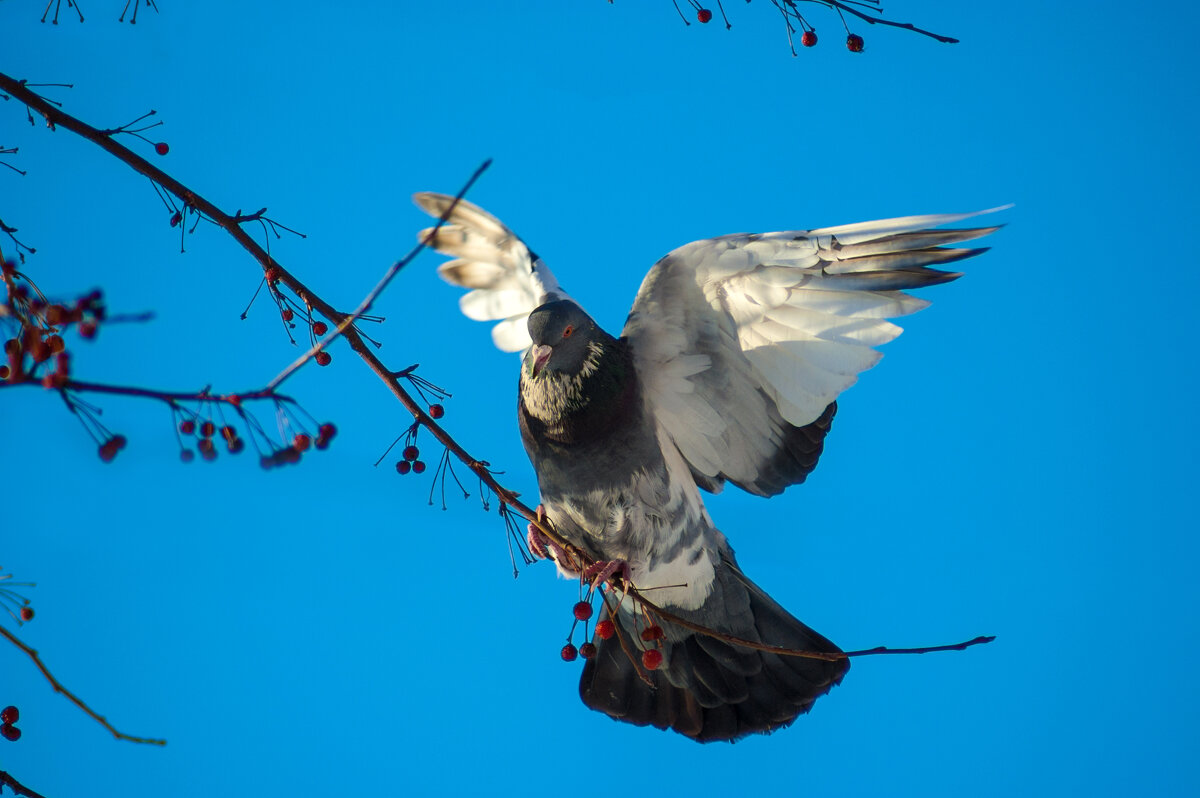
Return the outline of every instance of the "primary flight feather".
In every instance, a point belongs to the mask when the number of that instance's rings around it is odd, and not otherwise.
[[[619,339],[605,332],[563,291],[543,261],[494,216],[461,199],[429,241],[431,247],[455,258],[438,267],[443,279],[471,290],[459,302],[469,318],[496,322],[492,339],[501,350],[524,353],[519,383],[518,420],[524,445],[535,469],[547,519],[561,535],[597,561],[617,563],[639,589],[653,589],[653,601],[681,618],[735,637],[796,650],[838,652],[837,646],[792,616],[742,573],[731,548],[704,508],[699,489],[717,492],[728,482],[757,495],[772,496],[803,480],[815,468],[836,411],[836,397],[882,356],[874,349],[902,332],[887,319],[910,314],[929,304],[903,291],[955,280],[960,273],[935,268],[985,251],[955,246],[988,235],[997,227],[937,230],[976,214],[917,216],[804,231],[731,235],[690,243],[666,255],[647,273]],[[611,619],[621,630],[608,640],[596,636],[597,654],[585,664],[579,689],[585,704],[621,721],[672,729],[699,741],[730,740],[787,726],[843,678],[850,662],[783,656],[738,646],[664,622],[664,640],[643,642],[633,602],[624,602]],[[625,645],[658,649],[664,658],[647,685]],[[414,199],[432,217],[445,215],[453,197],[421,192]]]

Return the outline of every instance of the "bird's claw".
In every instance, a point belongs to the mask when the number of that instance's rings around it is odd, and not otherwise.
[[[583,572],[584,579],[590,581],[591,587],[595,589],[605,582],[610,580],[615,576],[619,577],[623,587],[630,583],[630,568],[627,561],[620,559],[597,561],[585,568]]]

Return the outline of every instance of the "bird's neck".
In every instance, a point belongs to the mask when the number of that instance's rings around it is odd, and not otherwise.
[[[542,436],[560,444],[570,445],[584,443],[603,435],[611,435],[613,426],[629,416],[635,408],[638,394],[636,375],[628,349],[620,340],[594,341],[584,365],[576,374],[551,373],[523,382],[521,392],[522,408],[530,423]]]

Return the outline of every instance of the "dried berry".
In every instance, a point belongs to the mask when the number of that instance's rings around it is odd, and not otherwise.
[[[705,24],[711,21],[712,17],[712,13],[709,9],[698,9],[697,18],[700,23]]]
[[[846,45],[849,51],[857,53],[862,52],[864,47],[864,41],[862,37],[852,33],[847,36]]]
[[[419,449],[414,445],[410,445],[403,448],[402,455],[403,459],[410,461],[416,461],[419,457]]]
[[[155,150],[157,154],[161,156],[165,156],[169,151],[169,145],[164,142],[159,142],[155,144]]]
[[[649,670],[656,670],[661,666],[663,659],[662,653],[656,649],[651,649],[643,652],[642,657],[642,663],[645,668]]]
[[[412,467],[409,461],[401,460],[395,464],[396,471],[401,475],[405,475],[409,473]]]
[[[568,662],[573,661],[577,658],[578,654],[576,647],[572,644],[568,642],[561,650],[560,655],[563,660]]]
[[[0,734],[6,739],[14,742],[20,739],[22,733],[20,729],[8,723],[0,725]]]
[[[801,41],[802,45],[806,47],[811,47],[815,46],[818,40],[814,30],[807,30],[802,34]]]
[[[214,423],[210,421],[204,421],[200,426],[200,434],[205,438],[210,438],[216,433],[216,427]]]
[[[295,436],[293,440],[293,446],[300,451],[305,451],[310,447],[312,440],[310,436],[301,432]]]
[[[323,336],[328,331],[328,327],[325,322],[319,321],[312,324],[312,331],[315,336]]]
[[[412,468],[414,473],[419,474],[423,473],[426,469],[426,465],[423,461],[417,460],[412,463]]]
[[[643,641],[652,641],[662,639],[665,635],[664,630],[659,625],[651,625],[643,630],[640,636]]]
[[[332,359],[330,354],[323,350],[316,354],[314,358],[318,365],[323,366],[329,365]]]
[[[20,613],[20,617],[23,622],[28,622],[32,620],[34,616],[34,610],[30,607],[26,606],[21,608]]]
[[[0,711],[0,723],[9,724],[15,724],[19,719],[19,711],[17,707],[11,705]]]
[[[606,619],[598,623],[596,627],[596,634],[600,639],[605,640],[610,639],[615,633],[615,624],[610,620]]]
[[[580,621],[587,621],[592,617],[593,611],[592,605],[586,601],[578,601],[573,608],[573,614],[576,619]]]
[[[281,312],[281,316],[284,322],[291,322],[294,317],[294,312],[289,308],[284,308]]]
[[[181,422],[179,426],[179,429],[181,433],[189,435],[194,433],[195,429],[195,421],[188,419]]]
[[[580,646],[579,653],[585,659],[591,659],[595,657],[597,653],[597,648],[592,642],[586,642]]]

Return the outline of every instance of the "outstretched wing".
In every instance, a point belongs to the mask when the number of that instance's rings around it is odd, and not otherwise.
[[[471,290],[460,299],[460,308],[467,317],[480,321],[501,320],[492,330],[493,341],[502,351],[521,352],[531,345],[526,323],[529,313],[541,304],[558,299],[568,299],[547,267],[518,237],[493,216],[472,203],[460,199],[429,242],[430,247],[455,258],[438,266],[438,274],[448,282]],[[432,216],[441,218],[454,201],[454,196],[424,192],[413,195],[416,205]],[[418,240],[425,241],[433,229],[429,228],[418,233]]]
[[[715,492],[727,480],[752,493],[771,496],[804,479],[814,469],[835,409],[835,398],[883,356],[873,348],[898,337],[901,328],[885,320],[919,311],[929,304],[902,291],[952,281],[962,274],[929,268],[974,256],[986,250],[947,246],[980,238],[999,228],[932,230],[977,214],[908,217],[806,231],[733,235],[691,243],[668,254],[653,267],[642,284],[623,332],[632,344],[648,403],[690,466],[699,485]]]

